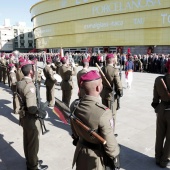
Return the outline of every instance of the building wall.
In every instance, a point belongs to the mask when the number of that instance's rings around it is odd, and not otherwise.
[[[37,48],[45,48],[68,47],[83,47],[106,46],[146,46],[147,49],[150,46],[170,46],[170,38],[167,36],[170,31],[170,0],[104,0],[55,0],[53,1],[42,1],[34,5],[31,9],[32,21],[33,21],[35,37],[37,44]]]
[[[17,50],[21,51],[20,50],[27,52],[34,48],[35,48],[34,40],[34,36],[32,28],[23,27],[23,26],[18,25],[16,26],[1,26],[0,29],[0,51],[9,52],[10,52],[17,49]],[[32,42],[32,46],[30,46],[31,42]],[[32,36],[29,35],[32,34]],[[30,44],[29,43],[30,41]],[[24,50],[25,49],[27,50]]]

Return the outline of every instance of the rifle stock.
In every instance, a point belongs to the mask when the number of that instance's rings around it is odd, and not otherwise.
[[[77,126],[78,125],[86,131],[90,133],[90,135],[94,136],[94,137],[100,141],[100,143],[102,143],[104,145],[107,143],[105,139],[104,139],[94,131],[92,130],[84,124],[78,119],[74,116],[72,115],[71,114],[70,119],[72,119],[75,123],[76,121]]]

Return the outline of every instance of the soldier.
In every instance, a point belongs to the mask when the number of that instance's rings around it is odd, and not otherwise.
[[[77,75],[77,82],[79,89],[78,95],[80,99],[85,95],[85,91],[84,90],[81,86],[80,82],[80,78],[81,76],[89,71],[89,63],[88,59],[85,59],[82,61],[83,69],[78,72]]]
[[[108,54],[106,57],[106,66],[102,68],[102,70],[107,79],[110,84],[112,88],[112,90],[109,86],[105,79],[104,78],[102,82],[103,84],[103,89],[101,93],[102,103],[103,104],[111,109],[112,111],[114,122],[114,126],[115,124],[116,117],[117,101],[117,96],[118,94],[121,98],[123,95],[123,90],[122,85],[119,74],[119,70],[116,68],[114,66],[115,63],[114,56],[113,54]]]
[[[42,164],[42,160],[38,161],[38,157],[37,156],[39,148],[39,134],[41,129],[40,122],[36,117],[38,113],[37,103],[36,98],[36,91],[32,79],[34,76],[33,63],[30,61],[26,61],[22,63],[21,68],[22,71],[24,75],[24,77],[21,81],[17,82],[17,91],[20,96],[22,100],[23,108],[23,115],[20,119],[21,125],[23,127],[24,151],[26,159],[27,170],[44,170],[48,168],[48,166],[44,165],[39,165]]]
[[[69,106],[71,98],[73,86],[72,76],[75,75],[76,75],[76,70],[74,62],[70,63],[69,64],[69,59],[67,57],[63,57],[61,60],[62,64],[63,64],[60,68],[60,74],[62,78],[61,86],[62,94],[62,101],[68,106]],[[73,67],[73,71],[72,69]]]
[[[155,79],[153,95],[153,100],[152,104],[151,104],[157,114],[156,129],[156,137],[155,150],[155,154],[156,164],[163,168],[167,167],[165,166],[170,166],[170,160],[167,159],[170,157],[170,59],[166,64],[167,71],[168,71],[166,75],[164,76],[160,76]]]
[[[56,79],[54,78],[54,74],[52,69],[51,67],[52,61],[49,57],[46,62],[47,62],[47,64],[43,70],[44,76],[45,74],[46,79],[44,84],[46,85],[46,98],[49,103],[49,107],[53,107],[54,106],[55,98],[55,87]]]
[[[4,54],[1,54],[0,57],[0,82],[2,82],[2,61],[1,63],[2,59],[2,55]]]
[[[16,92],[16,85],[17,79],[16,80],[16,75],[15,71],[16,73],[16,68],[14,64],[13,65],[12,63],[8,65],[9,71],[9,76],[10,86],[13,93]]]
[[[108,159],[113,160],[118,157],[120,150],[117,142],[114,136],[113,130],[114,126],[111,110],[102,104],[100,98],[100,93],[102,90],[103,85],[102,84],[102,80],[100,74],[96,70],[92,70],[81,76],[80,80],[84,89],[86,94],[82,100],[73,108],[71,108],[73,114],[87,126],[95,131],[106,140],[106,145],[102,145],[97,139],[90,136],[88,132],[86,132],[82,129],[73,121],[71,121],[71,125],[73,134],[73,139],[78,139],[76,146],[73,162],[73,167],[76,162],[76,170],[104,170],[106,167],[106,162],[102,161]]]
[[[5,58],[6,57],[4,53],[1,59],[2,73],[3,83],[5,84],[6,83],[7,75],[7,62]]]
[[[22,72],[20,67],[23,62],[25,62],[25,60],[22,56],[21,58],[20,56],[19,61],[17,68],[16,75],[17,81],[21,81],[24,76]]]

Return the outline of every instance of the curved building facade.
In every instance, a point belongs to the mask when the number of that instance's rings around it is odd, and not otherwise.
[[[114,46],[133,47],[141,46],[146,47],[164,47],[169,48],[170,42],[170,0],[43,0],[31,7],[31,12],[37,48],[41,48],[78,47]]]

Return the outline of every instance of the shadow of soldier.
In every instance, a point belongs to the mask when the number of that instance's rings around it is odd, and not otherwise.
[[[4,84],[0,83],[0,87],[2,90],[7,92],[12,95],[12,92],[9,86]],[[12,97],[12,96],[11,95],[11,97]]]
[[[121,145],[120,146],[120,157],[121,169],[130,170],[159,170],[163,168],[161,168],[160,167],[156,165],[155,160],[155,159],[144,154],[137,151],[131,149],[125,146]],[[168,168],[164,168],[166,170],[168,170]]]
[[[10,104],[11,102],[11,101],[0,99],[0,115],[5,117],[9,119],[11,121],[17,124],[19,124],[19,120],[17,119],[11,114],[13,111],[10,107],[6,106],[6,104]]]
[[[0,170],[21,170],[26,169],[24,158],[20,156],[20,155],[16,150],[15,151],[11,145],[14,143],[12,142],[8,142],[4,139],[4,135],[0,134]]]
[[[48,116],[50,116],[46,119],[44,120],[51,122],[53,126],[57,127],[58,128],[62,129],[66,131],[69,131],[67,132],[71,135],[72,134],[70,125],[66,124],[63,123],[55,114],[54,112],[53,114],[53,108],[46,108],[47,113],[48,111]]]

